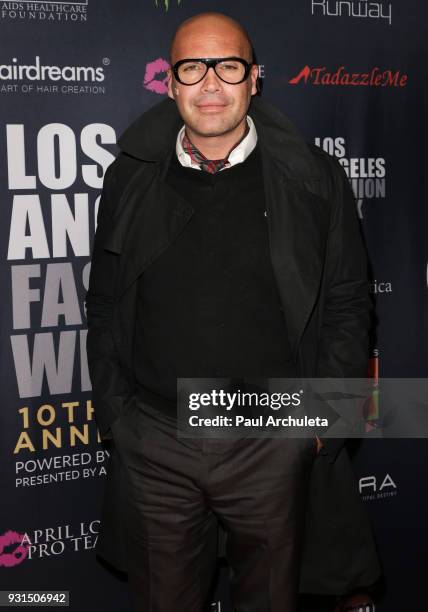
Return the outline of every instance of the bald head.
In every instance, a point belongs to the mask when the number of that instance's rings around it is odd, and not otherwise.
[[[235,55],[241,57],[249,62],[253,61],[253,53],[252,44],[248,34],[241,24],[232,18],[222,13],[216,12],[204,12],[191,17],[181,23],[175,32],[170,47],[170,60],[171,66],[180,59],[187,57],[201,57],[206,55],[206,53],[201,56],[196,51],[202,46],[208,49],[220,39],[229,41],[231,45],[236,51]],[[195,53],[189,55],[189,49],[194,49]]]

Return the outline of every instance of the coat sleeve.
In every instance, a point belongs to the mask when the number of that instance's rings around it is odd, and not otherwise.
[[[114,203],[112,195],[114,177],[115,161],[106,170],[97,218],[97,226],[93,246],[88,290],[86,296],[86,309],[88,330],[87,343],[88,366],[92,387],[95,416],[101,439],[112,439],[111,425],[118,418],[129,395],[129,386],[120,364],[113,333],[113,320],[115,297],[114,293],[119,266],[120,255],[107,250],[103,245],[113,229],[113,211]]]
[[[326,289],[319,346],[316,377],[321,378],[364,378],[368,377],[369,336],[372,305],[369,292],[369,283],[367,273],[367,256],[360,230],[354,195],[343,167],[334,158],[330,158],[332,166],[332,209],[325,265]],[[320,438],[324,446],[320,453],[328,455],[329,460],[333,463],[346,440],[342,438],[327,438]]]

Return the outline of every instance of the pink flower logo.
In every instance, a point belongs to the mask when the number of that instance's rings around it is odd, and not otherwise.
[[[144,77],[144,88],[158,94],[163,94],[167,93],[167,86],[168,78],[166,72],[170,66],[168,62],[162,58],[159,58],[147,64]]]
[[[20,564],[27,558],[29,546],[28,543],[21,543],[25,535],[10,530],[0,536],[0,566],[11,567]],[[6,547],[10,547],[15,544],[19,545],[10,552],[4,552]]]

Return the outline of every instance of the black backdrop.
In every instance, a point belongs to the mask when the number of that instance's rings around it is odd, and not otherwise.
[[[116,154],[115,140],[133,119],[165,96],[165,72],[169,42],[176,25],[189,16],[205,10],[221,10],[240,20],[253,38],[265,96],[292,119],[306,137],[342,160],[351,180],[370,256],[377,324],[373,331],[371,364],[380,377],[425,377],[427,369],[425,312],[427,291],[426,214],[423,185],[424,31],[428,12],[422,0],[362,1],[277,1],[145,0],[121,2],[88,0],[80,2],[0,2],[0,88],[1,98],[0,185],[1,279],[1,469],[0,588],[69,589],[72,610],[130,610],[125,583],[96,560],[94,549],[98,529],[107,455],[96,434],[85,354],[85,324],[84,299],[97,205],[105,170]],[[426,486],[427,443],[422,440],[364,440],[355,453],[354,465],[362,496],[372,519],[385,573],[385,590],[377,608],[382,611],[426,610],[425,583],[428,501]],[[212,610],[228,611],[227,580],[222,577]],[[314,609],[323,610],[321,599]]]

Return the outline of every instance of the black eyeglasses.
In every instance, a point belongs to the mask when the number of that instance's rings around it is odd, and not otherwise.
[[[253,64],[239,57],[226,57],[224,58],[190,58],[177,61],[172,68],[173,73],[177,81],[184,85],[193,85],[201,81],[207,73],[208,69],[212,67],[219,78],[223,81],[230,84],[238,84],[244,81],[248,76],[250,69]]]

